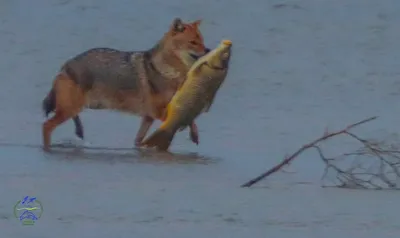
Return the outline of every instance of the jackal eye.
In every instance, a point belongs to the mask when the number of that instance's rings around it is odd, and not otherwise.
[[[198,43],[197,42],[192,40],[192,41],[189,42],[194,45],[198,45]]]

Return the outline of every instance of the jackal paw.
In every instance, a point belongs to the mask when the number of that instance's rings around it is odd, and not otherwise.
[[[44,152],[50,152],[50,146],[48,145],[43,145],[42,148]]]
[[[143,138],[136,138],[134,144],[135,147],[142,147],[142,144]]]

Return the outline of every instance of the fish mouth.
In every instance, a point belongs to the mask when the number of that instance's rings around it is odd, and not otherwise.
[[[193,59],[197,60],[211,51],[209,48],[205,48],[205,49],[204,53],[200,55],[192,53],[189,53],[189,54]]]
[[[189,54],[194,60],[198,60],[200,57],[200,56],[190,53]]]

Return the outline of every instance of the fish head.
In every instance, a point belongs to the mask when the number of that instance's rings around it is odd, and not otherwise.
[[[232,52],[232,41],[228,40],[222,40],[218,46],[209,52],[198,60],[193,67],[197,67],[201,65],[205,65],[209,67],[208,68],[212,70],[225,71],[228,69],[231,56]]]

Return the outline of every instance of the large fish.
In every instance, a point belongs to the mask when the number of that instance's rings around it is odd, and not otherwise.
[[[231,55],[232,43],[230,40],[223,40],[217,47],[199,59],[192,66],[187,74],[187,79],[171,100],[166,109],[165,119],[158,129],[146,139],[142,142],[142,146],[149,147],[154,147],[160,150],[167,151],[177,131],[185,129],[188,126],[203,112],[208,112],[215,98],[217,92],[227,75]]]

